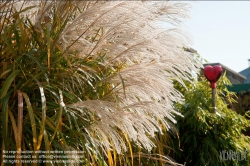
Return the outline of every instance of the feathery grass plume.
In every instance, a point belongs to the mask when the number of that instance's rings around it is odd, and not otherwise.
[[[193,71],[202,66],[190,54],[182,49],[189,44],[188,37],[177,27],[187,15],[188,6],[182,3],[165,1],[158,2],[136,1],[42,1],[35,1],[6,2],[1,7],[1,33],[1,60],[5,61],[0,65],[3,72],[1,82],[7,89],[1,89],[0,105],[7,111],[13,112],[16,108],[16,89],[23,93],[28,108],[24,108],[24,117],[23,125],[32,125],[32,133],[28,128],[23,128],[23,150],[28,148],[38,150],[42,149],[83,150],[86,164],[101,164],[111,155],[110,151],[121,156],[120,160],[125,160],[122,156],[128,150],[132,153],[131,143],[149,151],[155,146],[153,138],[156,132],[161,132],[162,128],[170,129],[170,123],[176,123],[174,115],[181,115],[173,109],[173,103],[182,102],[182,95],[173,86],[173,79],[178,81],[189,80]],[[3,141],[4,149],[10,149],[13,141],[7,141],[4,137]],[[11,135],[12,127],[4,125],[4,135]],[[5,79],[9,72],[18,70],[21,74],[16,76],[12,74],[12,78]],[[172,28],[167,29],[160,26],[163,22]],[[36,144],[37,139],[36,130],[39,134],[39,145]],[[2,124],[8,123],[5,117],[2,117]],[[43,88],[43,94],[39,90]],[[29,136],[34,140],[28,140]]]

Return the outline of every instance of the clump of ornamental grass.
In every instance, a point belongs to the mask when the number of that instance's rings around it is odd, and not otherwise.
[[[23,1],[18,2],[6,1],[0,5],[0,52],[1,56],[0,71],[0,96],[1,150],[34,151],[42,150],[47,152],[55,150],[68,151],[74,150],[83,152],[79,161],[86,165],[114,165],[126,162],[133,165],[133,158],[138,157],[132,153],[134,148],[143,149],[149,153],[155,146],[155,134],[172,128],[170,123],[175,123],[175,115],[181,114],[173,109],[173,104],[182,101],[182,95],[173,86],[173,79],[181,83],[185,80],[190,80],[190,76],[200,64],[187,52],[182,49],[189,44],[189,40],[177,27],[186,16],[189,7],[178,2],[114,1]],[[147,160],[157,160],[159,156],[150,157],[144,155]],[[160,24],[165,23],[169,28],[162,28]],[[164,162],[171,162],[165,156]]]

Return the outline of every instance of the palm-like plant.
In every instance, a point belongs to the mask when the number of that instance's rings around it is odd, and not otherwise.
[[[191,74],[200,64],[182,48],[188,44],[187,38],[176,28],[166,29],[160,28],[159,23],[164,21],[173,25],[179,24],[186,13],[187,7],[178,3],[166,2],[136,2],[74,1],[43,1],[11,2],[7,1],[1,4],[0,9],[1,15],[0,34],[1,66],[0,71],[1,87],[0,91],[1,125],[2,133],[0,138],[2,150],[35,151],[43,150],[47,152],[55,150],[68,151],[76,150],[82,152],[82,163],[88,165],[114,165],[128,161],[133,165],[133,147],[139,147],[150,151],[154,146],[154,137],[156,132],[161,133],[162,129],[170,129],[170,123],[175,122],[173,114],[180,114],[173,109],[173,103],[181,101],[182,95],[173,88],[172,80],[189,80]],[[129,150],[129,156],[123,155]]]

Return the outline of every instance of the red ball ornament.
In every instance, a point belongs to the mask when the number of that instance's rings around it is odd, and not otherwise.
[[[213,67],[209,65],[207,66],[205,66],[204,70],[204,74],[207,79],[210,83],[211,84],[211,88],[214,88],[212,89],[216,88],[216,83],[217,81],[220,77],[222,73],[222,71],[223,71],[221,66],[217,65],[213,66]]]

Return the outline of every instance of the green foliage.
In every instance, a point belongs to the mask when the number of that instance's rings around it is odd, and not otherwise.
[[[185,98],[184,104],[177,104],[176,107],[184,116],[184,118],[178,118],[177,128],[179,131],[180,139],[179,141],[180,147],[177,146],[179,142],[174,142],[173,145],[176,150],[173,154],[174,158],[181,163],[186,163],[186,165],[195,166],[193,165],[202,166],[206,165],[219,166],[239,165],[237,166],[248,165],[250,162],[250,152],[245,160],[226,160],[220,155],[224,152],[233,152],[240,154],[250,149],[250,137],[245,136],[243,133],[249,125],[249,121],[245,117],[238,114],[234,111],[229,109],[227,103],[234,102],[235,94],[227,90],[226,85],[231,84],[224,74],[217,83],[216,107],[216,113],[213,113],[212,102],[212,91],[208,81],[202,76],[200,76],[198,81],[194,84],[186,84],[187,88],[186,89],[180,84],[176,83],[175,87],[182,92]]]
[[[250,93],[248,92],[241,92],[236,94],[237,96],[236,101],[235,103],[231,103],[229,104],[230,109],[234,110],[236,112],[241,115],[245,116],[249,121],[250,119],[250,115],[249,117],[250,109]],[[245,135],[250,136],[250,127],[248,127],[244,133]]]
[[[237,103],[233,103],[230,105],[234,111],[235,110],[238,113],[242,115],[243,115],[248,111],[250,110],[250,93],[248,92],[240,92],[236,94],[238,95],[237,96],[238,98],[236,99]]]

